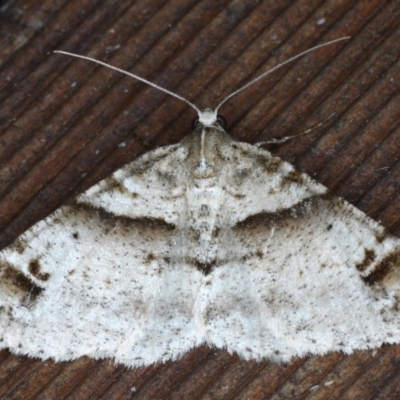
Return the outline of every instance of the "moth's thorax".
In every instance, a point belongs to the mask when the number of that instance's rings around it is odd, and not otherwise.
[[[189,173],[191,178],[187,187],[186,193],[189,210],[189,225],[194,238],[198,244],[194,258],[198,265],[205,265],[204,270],[211,270],[217,256],[217,246],[216,237],[220,227],[220,219],[225,199],[224,180],[224,176],[223,172],[226,165],[221,156],[221,148],[227,147],[227,143],[232,141],[229,135],[224,132],[221,128],[211,127],[201,127],[193,132],[186,140],[185,146],[188,146],[188,154],[190,154]]]
[[[198,128],[184,140],[186,146],[190,155],[190,161],[189,163],[190,173],[197,184],[201,186],[205,184],[209,185],[213,179],[218,176],[225,163],[221,156],[221,149],[228,147],[232,141],[231,137],[221,128],[219,126],[207,127],[201,127]],[[201,183],[202,179],[210,181],[206,184],[206,182]]]

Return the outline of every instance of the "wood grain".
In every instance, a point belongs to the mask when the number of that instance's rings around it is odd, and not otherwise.
[[[229,131],[234,137],[251,143],[298,133],[329,118],[310,134],[269,149],[316,179],[400,236],[400,148],[400,94],[400,5],[399,1],[289,0],[242,1],[238,0],[102,0],[17,0],[1,3],[0,9],[0,244],[6,245],[22,232],[72,197],[139,155],[157,146],[179,142],[189,131],[194,112],[182,103],[126,77],[93,64],[52,53],[55,48],[92,56],[138,74],[185,96],[202,108],[215,105],[230,92],[272,66],[314,45],[343,36],[351,35],[351,40],[321,49],[281,69],[227,103],[220,111],[229,121]],[[392,346],[346,355],[338,353],[295,360],[285,365],[244,361],[233,355],[203,346],[188,353],[179,361],[130,370],[106,360],[81,359],[71,362],[42,361],[0,352],[0,399],[399,399],[400,397],[400,346]]]

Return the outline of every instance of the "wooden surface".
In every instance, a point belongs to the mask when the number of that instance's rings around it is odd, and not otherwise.
[[[316,179],[400,236],[400,129],[400,2],[373,0],[356,1],[288,0],[201,0],[103,0],[19,0],[1,2],[0,14],[0,243],[4,245],[70,198],[141,154],[157,146],[179,142],[189,131],[194,112],[182,103],[124,76],[93,64],[52,53],[55,48],[92,56],[139,74],[192,100],[201,108],[215,105],[235,88],[281,61],[314,45],[349,34],[352,40],[319,50],[281,69],[226,104],[220,112],[228,119],[230,134],[250,143],[298,133],[331,117],[311,134],[269,149]],[[179,361],[132,370],[116,365],[110,360],[95,361],[85,358],[70,362],[57,363],[15,356],[6,351],[0,352],[0,399],[376,399],[400,399],[400,346],[385,346],[376,350],[357,352],[349,356],[338,353],[295,360],[284,365],[243,361],[225,352],[204,347],[192,350]]]

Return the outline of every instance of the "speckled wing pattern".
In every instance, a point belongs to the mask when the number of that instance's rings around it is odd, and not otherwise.
[[[245,143],[236,142],[220,129],[201,127],[178,144],[151,151],[118,171],[34,226],[0,253],[0,348],[9,348],[12,352],[46,359],[69,360],[85,355],[95,358],[111,358],[130,367],[177,359],[190,349],[204,343],[236,353],[246,359],[288,361],[293,357],[339,350],[346,352],[400,342],[399,293],[400,240],[388,234],[383,227],[343,200],[330,194],[326,188],[266,151]]]

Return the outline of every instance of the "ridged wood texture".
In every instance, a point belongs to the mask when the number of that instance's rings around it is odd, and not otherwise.
[[[229,131],[234,137],[251,143],[298,133],[329,118],[309,135],[299,137],[270,150],[316,179],[400,236],[400,129],[400,1],[297,0],[201,0],[11,0],[0,3],[0,241],[3,246],[70,198],[141,154],[155,147],[178,142],[189,132],[194,113],[184,104],[129,78],[93,64],[52,53],[55,48],[89,55],[136,73],[185,96],[202,108],[215,105],[225,96],[245,82],[291,56],[324,41],[348,35],[352,40],[321,49],[279,70],[227,103],[220,112],[229,120]],[[0,351],[0,399],[219,399],[400,399],[400,346],[385,346],[375,351],[359,351],[349,356],[337,353],[294,360],[286,365],[242,361],[233,355],[205,347],[195,349],[176,362],[130,370],[108,360],[96,361],[84,358],[71,362],[40,361]]]

